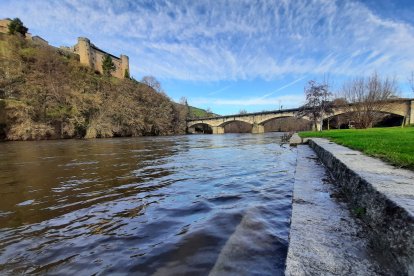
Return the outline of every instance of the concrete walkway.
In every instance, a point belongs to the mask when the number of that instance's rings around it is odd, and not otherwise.
[[[346,205],[340,201],[340,195],[332,183],[326,170],[321,164],[313,150],[308,145],[299,145],[297,167],[294,188],[289,248],[286,266],[286,275],[380,275],[389,274],[377,265],[368,248],[363,229],[350,214]]]

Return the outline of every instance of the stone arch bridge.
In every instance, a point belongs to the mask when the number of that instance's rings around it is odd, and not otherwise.
[[[252,133],[264,133],[264,124],[269,121],[278,118],[297,117],[300,108],[295,108],[290,109],[242,114],[221,116],[206,118],[200,118],[187,121],[187,128],[190,129],[200,124],[208,125],[212,130],[214,134],[224,134],[224,126],[233,122],[243,122],[252,125]],[[414,124],[414,99],[396,99],[394,100],[390,100],[386,106],[380,110],[376,111],[380,112],[398,115],[404,117],[404,125]],[[332,113],[322,119],[325,119],[352,111],[352,105],[335,107]],[[323,127],[319,124],[315,127],[319,130]],[[309,118],[305,116],[303,119],[309,120]]]

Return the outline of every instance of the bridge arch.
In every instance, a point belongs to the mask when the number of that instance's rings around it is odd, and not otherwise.
[[[295,115],[297,114],[287,115],[282,114],[278,114],[275,116],[269,117],[260,121],[256,122],[258,123],[256,124],[263,125],[266,123],[276,119],[290,118],[299,118],[304,119],[310,121],[311,121],[309,117],[308,116],[298,117]]]
[[[237,122],[245,123],[250,125],[254,125],[253,124],[251,121],[242,119],[240,118],[236,118],[238,119],[233,119],[227,120],[218,125],[218,127],[224,127],[229,124]]]
[[[304,118],[295,116],[278,116],[280,117],[271,118],[260,123],[263,125],[263,132],[280,132],[301,131],[307,131],[312,130],[313,125],[313,121],[312,121],[307,117]]]
[[[195,133],[202,134],[200,133],[207,134],[213,134],[213,126],[210,125],[210,124],[203,122],[196,122],[187,126],[187,132],[190,133],[197,134]]]
[[[374,112],[382,113],[387,114],[391,114],[401,116],[403,117],[406,116],[406,113],[401,111],[389,110],[371,110]],[[325,116],[324,119],[327,119],[336,116],[342,115],[344,114],[358,112],[357,110],[339,110],[335,112],[334,113],[329,115],[330,116]]]
[[[219,127],[223,128],[223,132],[226,133],[251,133],[253,128],[253,124],[251,122],[244,120],[234,119],[236,120],[229,120],[225,122],[224,122],[217,127]]]
[[[202,124],[209,125],[207,126],[213,127],[213,125],[208,122],[206,122],[202,120],[198,120],[196,121],[191,121],[187,123],[187,127],[190,128],[196,126],[194,125]]]
[[[350,127],[354,124],[352,118],[352,114],[358,111],[345,111],[341,112],[336,112],[327,116],[323,117],[323,129],[330,129],[331,127],[336,128],[346,128]],[[382,125],[391,126],[400,126],[405,123],[406,118],[404,114],[400,112],[381,110],[382,111],[373,110],[373,112],[385,115],[379,120],[374,122],[373,126],[378,126]],[[354,125],[355,128],[359,126]]]

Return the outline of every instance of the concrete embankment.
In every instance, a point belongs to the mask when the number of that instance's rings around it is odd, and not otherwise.
[[[320,159],[331,172],[336,179],[336,183],[347,200],[350,209],[359,215],[368,237],[369,244],[377,254],[377,258],[392,269],[397,275],[414,275],[414,172],[394,167],[374,158],[366,156],[359,152],[336,144],[324,139],[310,139],[309,144],[317,154]]]
[[[329,174],[310,147],[306,145],[299,145],[297,164],[294,187],[290,235],[289,248],[287,257],[285,274],[294,276],[303,275],[379,275],[382,270],[376,262],[368,249],[367,242],[364,238],[362,228],[352,217],[345,203],[338,200],[339,193],[333,184]]]
[[[366,239],[368,248],[367,255],[375,254],[374,258],[380,265],[382,274],[405,275],[414,275],[414,172],[393,167],[380,160],[366,156],[361,153],[322,139],[310,139],[309,144],[314,150],[319,158],[335,178],[334,182],[340,195],[347,203],[348,209],[355,217],[359,217],[357,225],[351,225],[359,234],[366,237],[361,238],[360,242]],[[326,206],[319,209],[314,206],[326,204],[315,196],[320,190],[310,178],[315,175],[301,176],[303,167],[299,167],[297,173],[297,181],[295,182],[290,245],[286,271],[288,275],[299,275],[304,273],[298,273],[296,261],[304,266],[305,274],[309,274],[306,269],[323,269],[319,271],[311,270],[317,274],[325,274],[326,265],[318,263],[323,256],[329,260],[321,261],[327,263],[334,256],[342,254],[342,258],[348,258],[341,250],[344,245],[343,240],[336,241],[336,236],[322,229],[323,223],[311,223],[312,220],[320,221],[332,219],[328,215],[322,216],[327,210],[333,217],[338,216],[338,209]],[[305,256],[314,254],[319,255],[318,259],[307,263],[298,258],[296,254]],[[308,197],[312,203],[305,208],[296,202],[303,197]],[[346,227],[337,222],[333,222],[332,227],[347,232]],[[297,243],[298,235],[306,235],[300,238],[306,245],[298,248]],[[328,268],[329,274],[361,274],[355,273],[339,272]],[[309,227],[298,232],[294,228],[303,223]],[[309,221],[296,213],[305,212],[310,215]],[[325,247],[319,247],[325,243],[336,249],[331,252]],[[308,239],[316,243],[315,248],[307,247]],[[321,238],[315,233],[322,232],[326,240],[315,241]],[[314,212],[320,212],[321,217],[314,218]],[[318,254],[321,252],[330,252],[329,254]],[[301,159],[299,155],[298,166],[300,165]],[[358,225],[362,227],[362,231],[358,230]],[[334,260],[341,263],[340,258]],[[303,189],[309,189],[305,193]],[[375,274],[376,269],[371,271]],[[352,264],[354,269],[356,264]]]

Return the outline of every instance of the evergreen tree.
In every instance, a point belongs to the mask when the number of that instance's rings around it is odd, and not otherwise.
[[[191,109],[188,103],[187,98],[185,101],[186,115],[186,119],[190,119],[194,117],[191,111]]]
[[[105,55],[102,61],[102,65],[103,73],[105,76],[110,76],[112,71],[113,72],[116,68],[115,65],[112,60],[112,59],[109,55]]]
[[[15,18],[8,24],[9,34],[15,35],[13,34],[19,33],[25,36],[28,31],[28,28],[24,26],[22,21],[18,18]]]
[[[130,76],[129,71],[127,68],[124,73],[124,78],[129,79],[130,79]]]

